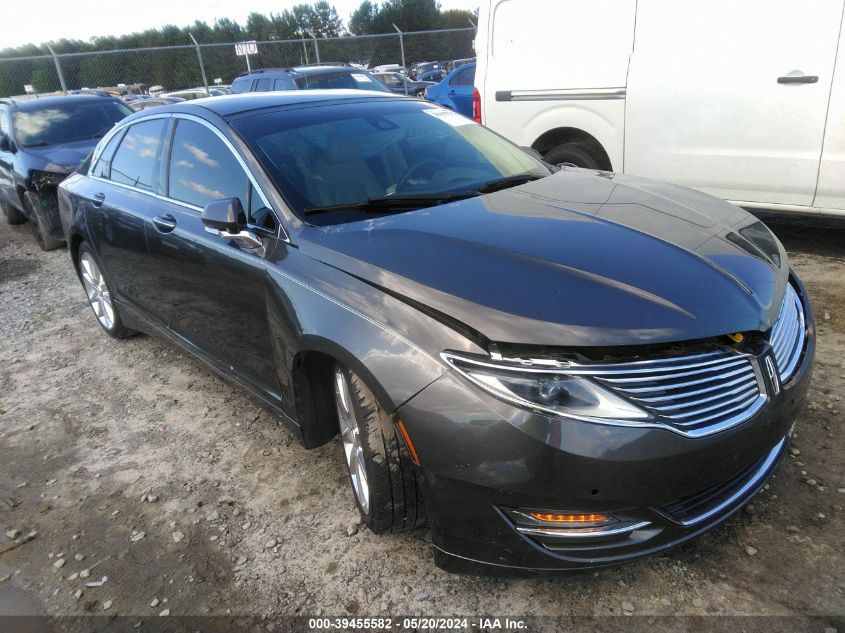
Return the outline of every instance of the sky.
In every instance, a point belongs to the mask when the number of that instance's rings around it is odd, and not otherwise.
[[[98,35],[121,35],[171,24],[185,26],[199,20],[211,23],[218,18],[230,18],[244,25],[248,13],[277,13],[303,1],[310,4],[309,0],[132,0],[128,2],[117,2],[106,0],[41,0],[32,5],[27,2],[7,0],[0,23],[0,48],[13,47],[29,43],[39,44],[64,38],[85,40]],[[336,7],[341,18],[347,22],[351,13],[359,6],[361,0],[328,0]],[[460,9],[475,10],[480,0],[440,0],[441,10]]]

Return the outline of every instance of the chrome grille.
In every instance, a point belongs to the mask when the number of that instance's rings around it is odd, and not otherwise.
[[[803,350],[806,330],[804,311],[799,297],[790,283],[787,288],[782,306],[779,315],[778,320],[771,330],[770,343],[773,349],[781,381],[786,382],[794,373]]]
[[[728,350],[719,349],[692,355],[623,363],[590,365],[590,375],[636,403],[673,427],[691,436],[701,436],[720,431],[740,423],[752,416],[765,403],[765,395],[761,392],[757,374],[749,356]]]

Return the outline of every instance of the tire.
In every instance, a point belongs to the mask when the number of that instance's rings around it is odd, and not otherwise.
[[[26,216],[21,212],[13,207],[7,201],[0,201],[0,206],[6,219],[6,222],[10,225],[17,225],[25,223],[27,220]]]
[[[597,156],[595,150],[588,145],[580,142],[569,142],[558,146],[552,149],[544,155],[544,160],[548,163],[556,165],[569,164],[584,168],[600,170],[606,169],[605,167]]]
[[[117,304],[112,298],[114,295],[101,270],[99,262],[91,248],[84,242],[79,245],[77,264],[78,275],[85,291],[90,305],[100,325],[107,334],[116,339],[125,338],[134,334],[134,331],[124,326],[120,316]]]
[[[54,238],[50,233],[48,228],[50,225],[45,215],[44,210],[33,204],[28,203],[33,231],[38,246],[44,251],[51,251],[63,246],[65,241]]]
[[[340,365],[336,365],[334,373],[334,389],[342,446],[356,503],[363,519],[371,531],[378,534],[403,531],[423,525],[427,519],[418,473],[411,460],[408,449],[391,418],[379,405],[371,391],[355,373]]]

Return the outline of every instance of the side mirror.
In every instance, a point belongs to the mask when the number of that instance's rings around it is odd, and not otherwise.
[[[236,198],[230,198],[210,202],[203,210],[201,219],[206,231],[222,239],[234,241],[236,244],[253,249],[264,247],[260,238],[250,231],[242,228],[238,218],[244,218],[244,212],[240,200]]]
[[[7,134],[3,132],[0,132],[0,151],[11,151],[11,143],[9,138]]]
[[[203,225],[214,232],[220,231],[233,234],[240,233],[239,217],[243,217],[243,209],[239,198],[228,198],[214,201],[208,204],[204,209],[201,217]]]

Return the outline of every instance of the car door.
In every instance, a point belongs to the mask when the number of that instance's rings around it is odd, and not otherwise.
[[[670,0],[642,0],[637,6],[635,43],[627,81],[624,151],[624,172],[691,186],[732,201],[811,206],[817,182],[827,109],[843,7],[843,0],[820,0],[808,4],[783,0],[712,1],[696,6],[692,20],[690,5]]]
[[[843,114],[845,110],[845,18],[843,18],[843,24],[840,30],[839,43],[833,82],[827,116],[826,128],[817,189],[813,206],[825,210],[845,210],[845,118]]]
[[[451,108],[467,117],[472,117],[472,106],[475,65],[471,65],[461,69],[449,79],[449,88],[448,95],[452,102]]]
[[[16,198],[13,197],[14,189],[13,160],[13,155],[11,151],[11,146],[6,149],[0,149],[0,199],[7,203]],[[11,119],[8,106],[0,104],[0,132],[6,135],[10,145],[13,142],[11,130]]]
[[[165,116],[147,119],[133,124],[113,135],[93,162],[89,172],[89,177],[78,193],[84,198],[82,206],[90,236],[104,272],[120,301],[130,302],[150,315],[154,315],[156,307],[156,279],[147,251],[146,227],[157,213],[159,202],[157,196],[163,192],[159,174],[162,143],[169,119]]]
[[[267,318],[265,257],[277,244],[278,224],[272,211],[248,176],[242,163],[222,134],[210,124],[199,119],[177,117],[172,135],[167,170],[167,194],[147,231],[150,260],[155,263],[158,293],[156,309],[172,332],[222,370],[235,374],[258,389],[265,396],[276,402],[280,395]],[[262,248],[247,248],[208,232],[201,221],[202,208],[209,203],[224,198],[239,198],[247,216],[242,219],[263,242]]]

